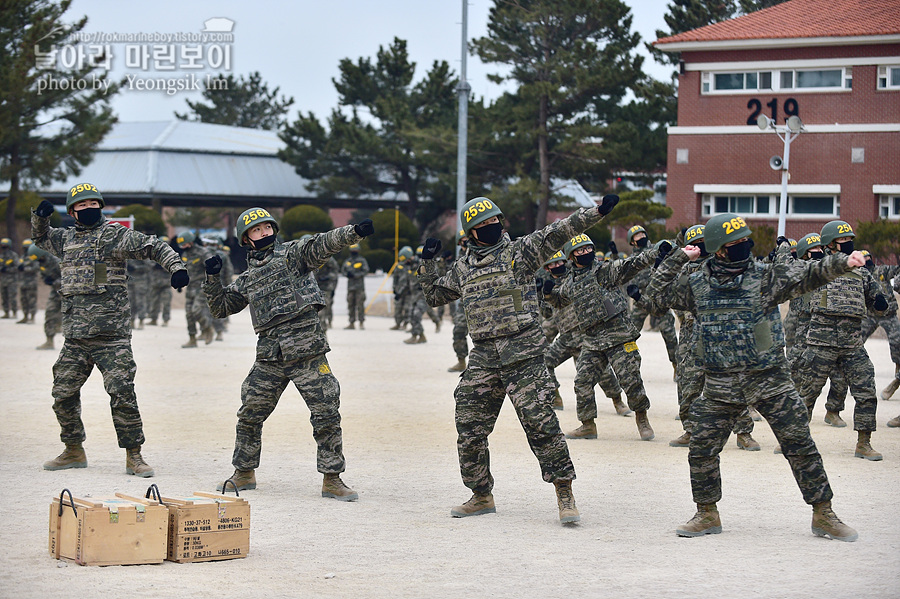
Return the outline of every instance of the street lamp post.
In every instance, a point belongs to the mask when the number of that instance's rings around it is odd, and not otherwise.
[[[769,161],[770,167],[774,170],[781,170],[781,190],[777,236],[785,236],[787,208],[787,188],[789,177],[790,144],[800,133],[803,129],[803,124],[799,117],[795,115],[789,117],[785,125],[777,125],[774,120],[764,115],[760,115],[756,125],[762,130],[772,129],[784,142],[783,158],[774,155]]]

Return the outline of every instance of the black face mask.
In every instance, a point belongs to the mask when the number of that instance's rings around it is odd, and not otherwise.
[[[474,229],[478,242],[482,244],[490,246],[496,244],[500,239],[502,235],[502,224],[498,222],[486,225],[480,228]]]
[[[566,272],[566,268],[565,264],[559,266],[551,268],[549,270],[553,275],[557,276],[561,276],[565,274]]]
[[[646,237],[639,239],[635,242],[638,248],[646,248],[648,245],[649,239]]]
[[[852,239],[848,241],[838,244],[840,251],[845,254],[850,255],[854,250],[854,243]]]
[[[574,256],[576,263],[582,266],[590,266],[595,260],[595,251],[591,250],[590,252],[583,254]]]
[[[797,254],[796,250],[792,250],[791,252],[791,256],[795,259],[797,258]]]
[[[725,248],[728,258],[730,262],[739,262],[747,259],[750,257],[751,249],[751,240],[747,240]]]
[[[808,251],[807,254],[809,260],[819,260],[823,258],[825,254],[821,251]]]
[[[272,234],[251,242],[255,250],[262,250],[267,248],[274,243],[276,236],[275,234]]]
[[[90,208],[84,208],[75,211],[75,217],[78,222],[86,226],[91,226],[100,221],[102,215],[101,208],[97,207],[92,207]]]
[[[870,272],[874,271],[875,265],[872,259],[867,259],[865,264],[865,268],[867,268]]]
[[[709,255],[705,247],[705,241],[701,241],[694,244],[700,251],[700,255],[701,257],[705,257]]]

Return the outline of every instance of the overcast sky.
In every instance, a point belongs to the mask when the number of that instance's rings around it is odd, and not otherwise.
[[[294,119],[298,111],[312,112],[324,122],[338,98],[331,79],[338,76],[338,62],[343,58],[374,57],[379,46],[388,46],[396,36],[407,41],[410,58],[417,63],[416,80],[420,79],[435,60],[446,60],[457,75],[460,71],[462,0],[302,0],[277,2],[216,0],[156,0],[152,2],[124,2],[120,0],[75,0],[65,17],[68,22],[87,15],[85,32],[106,34],[153,33],[170,34],[203,32],[206,20],[220,16],[232,20],[234,41],[215,51],[230,52],[230,73],[239,76],[258,70],[271,89],[279,85],[281,93],[296,99],[288,118]],[[199,100],[199,92],[179,91],[170,96],[161,91],[127,89],[115,97],[112,105],[122,121],[168,120],[187,109],[186,99]],[[152,57],[146,69],[126,67],[126,51],[134,63],[143,47],[153,53],[154,42],[113,45],[112,73],[116,79],[129,73],[137,81],[163,78],[180,79],[187,85],[191,72],[199,76],[221,70],[189,71],[176,66],[174,71],[156,70]],[[632,9],[634,30],[645,40],[655,40],[655,29],[665,29],[666,0],[624,0]],[[467,56],[467,76],[475,96],[496,98],[501,88],[485,79],[488,73],[497,72],[497,66],[482,65],[476,57]],[[470,0],[468,8],[468,40],[486,35],[491,0]],[[670,70],[646,58],[645,69],[656,78],[667,78]]]

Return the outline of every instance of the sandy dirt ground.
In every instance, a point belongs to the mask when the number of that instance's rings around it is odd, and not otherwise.
[[[392,318],[369,317],[365,330],[346,330],[345,286],[339,285],[329,361],[340,382],[347,483],[359,492],[359,502],[345,503],[321,497],[308,409],[291,386],[265,427],[258,489],[241,493],[252,505],[251,546],[248,558],[208,563],[86,568],[53,559],[48,552],[48,504],[66,486],[77,496],[143,493],[151,481],[169,496],[210,490],[233,471],[230,463],[241,382],[253,362],[255,338],[246,312],[233,317],[225,341],[187,350],[183,311],[176,310],[168,328],[150,327],[134,332],[133,345],[138,367],[136,385],[147,441],[142,454],[157,472],[151,480],[124,474],[124,450],[118,449],[100,373],[95,371],[82,391],[89,469],[43,472],[41,464],[61,451],[50,393],[55,352],[33,350],[44,339],[40,325],[19,325],[0,319],[0,436],[0,597],[191,597],[214,596],[319,597],[770,597],[813,598],[862,596],[870,599],[900,595],[900,430],[885,427],[887,420],[900,414],[900,401],[880,402],[873,446],[885,455],[881,463],[853,458],[855,432],[824,425],[824,393],[811,425],[836,495],[833,507],[841,518],[860,532],[858,543],[840,543],[810,534],[811,509],[803,503],[784,457],[773,454],[774,437],[764,421],[753,432],[764,449],[753,453],[738,450],[732,437],[721,455],[725,498],[719,503],[724,533],[695,539],[678,538],[673,531],[693,515],[686,452],[666,444],[681,432],[671,371],[659,333],[645,331],[639,342],[656,439],[640,442],[633,417],[619,417],[599,391],[599,440],[569,441],[578,476],[573,489],[583,520],[566,528],[559,524],[553,486],[544,483],[513,410],[507,403],[490,438],[497,514],[464,519],[450,518],[449,509],[470,497],[458,474],[453,398],[456,376],[445,371],[454,362],[449,319],[438,334],[426,319],[426,345],[404,345],[408,333],[391,331]],[[576,427],[573,390],[574,365],[570,362],[557,369],[567,407],[558,415],[565,430]],[[885,339],[868,341],[880,391],[893,372]],[[372,294],[382,280],[372,275],[366,280]]]

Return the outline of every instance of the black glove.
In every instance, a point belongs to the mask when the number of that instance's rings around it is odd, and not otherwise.
[[[21,264],[16,268],[20,271],[24,271],[24,264]]]
[[[539,277],[535,277],[535,287],[537,292],[541,292],[543,287],[543,279]]]
[[[878,294],[875,299],[874,304],[874,309],[877,311],[883,311],[887,309],[888,305],[886,298],[882,294]]]
[[[784,236],[778,236],[776,240],[776,247],[779,246],[784,243],[789,244],[791,244],[790,243],[789,239]]]
[[[47,276],[43,278],[43,281],[46,285],[51,286],[54,284],[54,280],[51,276]]]
[[[369,219],[365,219],[358,224],[354,225],[354,232],[361,237],[366,237],[372,235],[374,232],[373,220]]]
[[[206,260],[205,263],[206,273],[209,275],[214,275],[219,274],[223,266],[223,262],[220,256],[214,255]]]
[[[656,259],[654,264],[654,268],[658,267],[661,263],[666,257],[672,249],[672,245],[667,241],[663,241],[659,244],[658,251],[658,255]]]
[[[626,290],[627,295],[636,301],[640,300],[641,294],[638,285],[632,283],[627,285]]]
[[[179,292],[185,287],[189,284],[190,278],[187,271],[182,269],[177,271],[171,275],[171,286]]]
[[[454,257],[454,252],[451,250],[445,250],[441,255],[442,259],[447,260],[453,257]]]
[[[346,273],[346,277],[349,279],[347,280],[355,278],[355,273],[351,272],[347,272],[349,273]]]
[[[433,259],[436,254],[440,251],[442,244],[439,239],[431,238],[427,238],[424,244],[421,256],[422,261]]]
[[[602,197],[602,202],[598,209],[601,215],[605,215],[609,214],[619,201],[619,196],[614,194],[609,194]]]
[[[610,241],[607,246],[610,252],[614,254],[618,254],[617,246],[615,242],[614,241]]]
[[[54,205],[50,202],[46,200],[43,200],[34,211],[36,215],[42,218],[47,218],[53,213],[54,209]]]
[[[545,296],[551,293],[556,284],[552,278],[544,281],[542,291]]]

